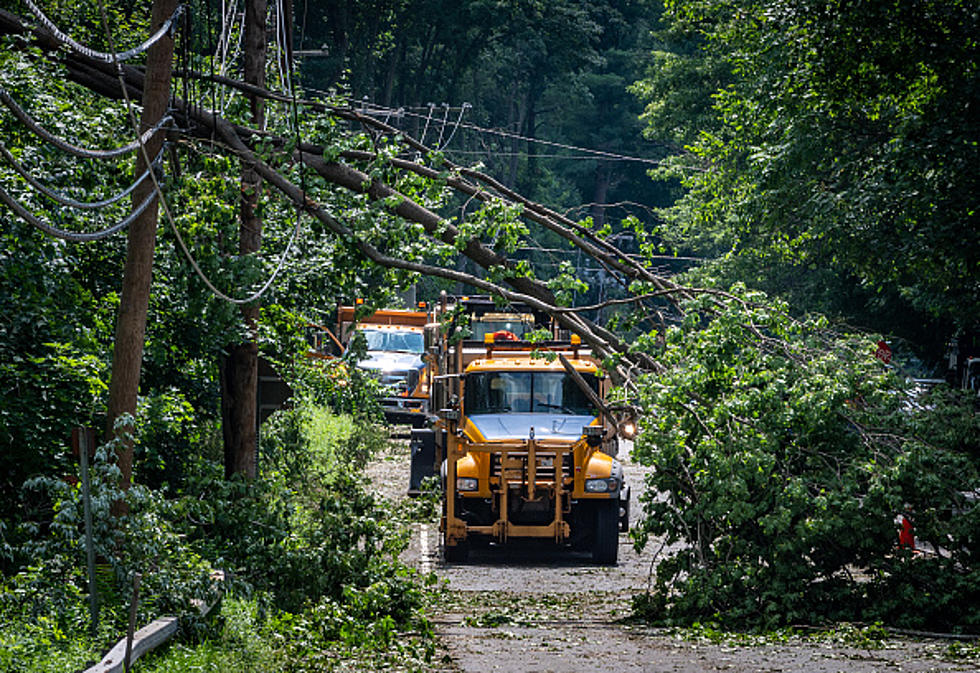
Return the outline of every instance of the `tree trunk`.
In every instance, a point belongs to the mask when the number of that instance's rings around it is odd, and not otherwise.
[[[135,417],[141,371],[158,215],[159,203],[155,200],[130,226],[128,232],[127,255],[124,269],[119,310],[117,319],[107,413],[107,436],[114,437],[116,420],[125,413]],[[140,132],[153,127],[166,113],[169,103],[174,42],[168,34],[148,49]],[[133,442],[124,438],[117,448],[118,465],[121,471],[121,486],[125,491],[131,484],[133,458]],[[151,30],[156,31],[173,13],[179,0],[154,0]],[[134,209],[147,198],[154,188],[152,181],[145,180],[131,194]],[[146,156],[153,157],[159,152],[165,136],[158,132],[146,144]],[[146,168],[143,153],[137,153],[134,175],[140,175]]]
[[[606,206],[611,180],[611,169],[608,162],[599,161],[594,172],[594,186],[591,210],[594,227],[599,230],[605,224],[606,218]]]
[[[259,317],[259,305],[253,304],[241,308],[247,336],[244,342],[231,346],[221,373],[223,439],[226,478],[238,473],[250,478],[256,477],[257,433],[257,419],[258,349],[255,340],[256,325]],[[265,86],[267,0],[249,0],[246,4],[245,35],[245,82],[261,87]],[[256,211],[263,182],[253,169],[243,166],[241,182],[242,195],[240,217],[239,252],[242,256],[256,253],[261,248],[262,222]],[[264,99],[251,95],[251,110],[254,127],[264,129]]]
[[[527,161],[525,174],[522,181],[517,183],[517,191],[528,195],[533,198],[534,190],[539,182],[538,173],[537,148],[532,140],[536,137],[537,120],[536,115],[536,107],[541,85],[536,77],[531,76],[526,99],[524,125],[524,134],[528,139],[526,143]]]

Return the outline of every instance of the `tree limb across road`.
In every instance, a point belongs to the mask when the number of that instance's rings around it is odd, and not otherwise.
[[[383,123],[353,109],[316,101],[303,101],[302,105],[312,113],[326,114],[360,126],[401,144],[405,151],[394,155],[354,149],[343,151],[338,162],[325,160],[326,147],[304,142],[291,152],[291,160],[305,165],[329,183],[383,204],[391,214],[422,226],[434,244],[451,245],[496,281],[447,267],[406,260],[379,250],[340,222],[324,204],[315,202],[300,188],[256,154],[256,141],[277,148],[289,147],[290,139],[231,122],[220,115],[175,97],[172,112],[179,126],[169,132],[170,139],[220,140],[222,149],[253,166],[270,185],[329,228],[334,234],[354,244],[363,255],[379,266],[409,271],[464,283],[512,302],[524,302],[551,314],[561,326],[581,336],[599,357],[625,360],[626,366],[612,366],[609,371],[619,385],[631,378],[626,372],[657,370],[656,361],[642,354],[631,353],[629,345],[615,333],[559,305],[548,284],[525,273],[516,273],[516,262],[474,236],[463,239],[458,227],[438,213],[398,192],[391,184],[371,176],[357,165],[386,164],[393,171],[421,176],[483,203],[497,202],[518,207],[521,216],[548,229],[594,260],[626,286],[635,281],[655,290],[657,298],[689,298],[693,292],[650,270],[583,225],[521,195],[480,171],[454,165],[420,142]],[[120,81],[125,82],[127,96],[135,101],[142,101],[145,76],[140,67],[121,65],[121,75],[114,65],[68,51],[44,28],[30,27],[14,14],[0,10],[0,34],[18,35],[50,55],[60,59],[73,81],[106,98],[122,99]],[[236,80],[174,70],[174,77],[206,78],[240,92],[287,104],[291,101],[282,94]],[[656,324],[664,327],[663,305],[648,304],[651,294],[644,291],[630,300]],[[410,150],[431,158],[436,167],[405,158]]]

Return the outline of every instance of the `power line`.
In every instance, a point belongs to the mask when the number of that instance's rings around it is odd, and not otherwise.
[[[268,289],[279,275],[291,250],[300,229],[301,220],[297,217],[297,222],[290,239],[274,271],[264,284],[255,292],[247,298],[239,299],[229,296],[217,288],[204,273],[197,261],[190,252],[177,227],[168,202],[155,175],[151,171],[150,175],[153,182],[154,192],[158,195],[167,220],[181,249],[198,276],[208,289],[216,296],[230,303],[241,305],[250,303],[260,298]],[[132,103],[126,90],[120,64],[116,63],[131,127],[138,132],[138,126],[133,112]],[[111,45],[112,40],[104,5],[103,0],[98,0],[106,35]],[[141,137],[140,148],[145,163],[149,164],[149,160],[145,145]]]
[[[598,150],[559,142],[530,137],[500,129],[492,129],[478,126],[473,124],[460,122],[458,126],[462,128],[479,132],[553,147],[581,152],[597,157],[626,161],[636,162],[659,166],[662,161],[652,159]],[[406,108],[395,109],[370,103],[369,104],[373,111],[382,112],[399,117],[403,115],[421,119],[427,116],[409,112]],[[366,114],[373,114],[366,107],[362,107],[362,111]]]
[[[558,159],[571,160],[589,160],[593,161],[597,158],[592,155],[573,155],[553,153],[544,154],[540,153],[497,151],[493,151],[492,154],[498,157],[509,157],[518,156],[530,158]],[[444,151],[449,154],[482,156],[488,154],[488,151],[478,150],[468,150],[446,149]],[[628,159],[614,159],[617,161],[625,161]],[[639,158],[635,161],[642,161]]]
[[[31,213],[0,186],[0,200],[9,207],[24,220],[36,228],[50,235],[60,239],[75,242],[90,242],[106,238],[129,226],[149,205],[156,196],[156,192],[151,192],[137,208],[121,221],[100,231],[88,233],[72,232],[55,227],[44,222]]]
[[[173,120],[172,116],[166,115],[153,126],[141,135],[135,130],[138,139],[122,147],[110,150],[95,150],[76,146],[55,136],[46,130],[35,120],[22,109],[4,89],[0,86],[0,101],[10,109],[16,118],[37,135],[51,144],[77,157],[101,159],[114,158],[127,154],[139,148],[161,129],[166,124]]]
[[[183,5],[178,5],[171,17],[162,25],[160,29],[144,42],[138,46],[125,52],[115,53],[109,53],[97,51],[80,44],[58,28],[31,0],[24,0],[30,10],[41,23],[50,30],[59,41],[65,44],[84,56],[107,63],[122,62],[134,57],[144,52],[157,41],[170,31],[176,19],[183,10]]]
[[[658,160],[610,152],[574,145],[525,136],[500,129],[488,128],[460,121],[455,126],[480,133],[500,136],[553,147],[581,152],[589,155],[593,158],[604,158],[614,160],[635,162],[658,166],[663,162]],[[361,100],[360,113],[374,117],[384,114],[387,120],[392,117],[398,119],[407,116],[427,121],[419,141],[422,145],[436,104],[430,103],[428,107],[419,108],[405,107],[393,108],[370,102],[366,98]],[[508,156],[532,156],[525,153],[493,153]],[[327,92],[314,88],[308,88],[310,92],[326,95],[332,95]],[[418,109],[428,110],[428,114],[417,114],[409,110]],[[444,146],[437,150],[462,153],[460,150],[446,150]],[[459,109],[473,107],[468,103],[464,103]],[[480,154],[487,154],[488,152],[467,151],[467,153]],[[581,158],[556,155],[552,158]],[[457,108],[454,106],[447,106],[448,111]],[[701,170],[693,167],[689,170]]]
[[[149,176],[150,167],[127,188],[121,192],[107,199],[93,202],[81,202],[58,193],[45,186],[32,176],[22,164],[18,162],[0,141],[0,153],[20,176],[26,180],[30,185],[43,194],[53,200],[64,205],[80,209],[98,209],[116,203],[128,195]],[[163,153],[162,148],[153,162],[153,167],[159,166]]]
[[[451,142],[460,126],[464,114],[467,109],[472,108],[471,104],[465,101],[460,108],[460,111],[455,124],[451,133],[445,144],[440,147],[439,150],[444,150]],[[447,107],[447,113],[449,108]]]

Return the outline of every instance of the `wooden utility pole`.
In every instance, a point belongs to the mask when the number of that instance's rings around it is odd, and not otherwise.
[[[256,476],[257,432],[258,349],[256,341],[256,327],[260,309],[258,302],[241,308],[247,336],[242,343],[230,346],[221,370],[222,406],[222,422],[226,478],[238,473],[250,478]],[[265,88],[267,0],[246,0],[244,47],[244,77],[248,84]],[[241,182],[241,198],[239,252],[242,256],[256,253],[260,249],[263,223],[257,212],[262,180],[251,167],[243,166]],[[264,129],[264,99],[250,95],[252,119],[255,128]]]
[[[126,413],[135,416],[141,371],[158,216],[159,201],[155,199],[131,225],[128,231],[127,254],[123,275],[119,310],[117,318],[107,414],[107,436],[113,438],[115,420]],[[156,125],[166,113],[169,104],[174,43],[172,35],[168,33],[152,45],[147,52],[146,75],[142,101],[143,111],[140,126],[141,133]],[[124,439],[117,448],[118,464],[121,471],[121,487],[128,490],[131,480],[133,457],[133,443]],[[179,0],[154,0],[151,16],[151,32],[155,32],[175,11]],[[134,210],[155,190],[152,180],[143,180],[132,193],[132,202]],[[152,159],[157,155],[164,141],[164,133],[157,133],[146,144],[146,156]],[[138,152],[134,174],[139,176],[147,169],[143,154]]]

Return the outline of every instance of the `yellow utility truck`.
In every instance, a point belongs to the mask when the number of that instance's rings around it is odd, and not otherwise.
[[[464,561],[472,545],[503,544],[522,538],[542,539],[575,549],[589,549],[596,564],[617,563],[619,533],[628,525],[629,493],[620,462],[615,458],[619,439],[615,420],[601,410],[608,383],[600,368],[577,339],[541,339],[542,322],[535,320],[539,338],[532,344],[509,330],[484,330],[478,348],[471,338],[452,339],[444,324],[430,323],[427,330],[433,376],[431,408],[437,413],[433,428],[412,432],[413,481],[438,470],[443,484],[444,512],[441,525],[444,555],[447,561]],[[517,309],[510,317],[497,310],[492,317],[499,322],[518,316],[518,324],[532,314]]]

